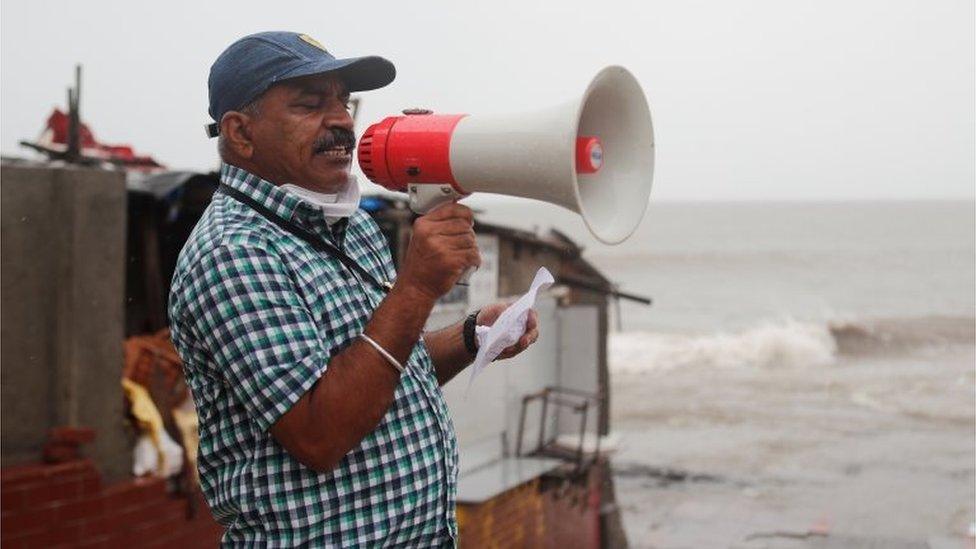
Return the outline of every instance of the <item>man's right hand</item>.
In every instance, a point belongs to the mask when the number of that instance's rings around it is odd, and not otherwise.
[[[413,232],[398,277],[398,282],[412,286],[434,301],[449,291],[466,270],[480,266],[481,261],[473,229],[473,215],[470,208],[456,203],[450,203],[439,207],[416,220],[413,225]]]

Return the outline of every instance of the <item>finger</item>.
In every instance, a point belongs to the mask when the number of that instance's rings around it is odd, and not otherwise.
[[[465,221],[470,225],[473,225],[474,221],[473,212],[471,209],[464,205],[457,203],[455,203],[451,213],[452,215]]]
[[[506,359],[511,358],[518,354],[519,351],[516,350],[515,346],[510,346],[502,351],[495,360],[502,360]]]
[[[506,349],[514,355],[521,353],[529,346],[529,340],[527,335],[522,335],[516,343]]]
[[[477,251],[478,249],[476,241],[472,238],[467,238],[463,236],[455,236],[449,238],[445,243],[445,247],[452,251],[459,252]]]
[[[433,232],[443,235],[458,235],[469,234],[473,236],[474,232],[470,223],[462,219],[456,218],[437,221],[433,223]]]
[[[429,221],[438,221],[452,217],[451,211],[456,203],[452,203],[448,204],[443,204],[436,207],[422,216],[425,219]]]
[[[449,260],[450,269],[460,274],[460,273],[469,269],[479,269],[481,264],[481,259],[480,255],[476,249],[452,250],[452,256]]]
[[[421,236],[430,231],[431,225],[428,221],[422,217],[416,219],[413,224],[412,229],[413,234],[417,236]]]
[[[469,207],[456,203],[442,205],[424,216],[431,221],[440,221],[448,219],[457,218],[466,221],[469,227],[473,222],[473,214]]]
[[[482,325],[492,325],[505,308],[498,303],[497,303],[483,307],[479,312],[477,319],[477,324]]]

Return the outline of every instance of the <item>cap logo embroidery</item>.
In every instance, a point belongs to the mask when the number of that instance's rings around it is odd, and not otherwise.
[[[298,35],[300,39],[308,44],[321,50],[324,52],[328,53],[324,46],[316,40],[305,34]]]

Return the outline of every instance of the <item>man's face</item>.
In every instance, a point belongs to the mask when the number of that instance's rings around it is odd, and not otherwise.
[[[289,80],[273,86],[262,96],[257,106],[259,112],[252,117],[250,124],[253,154],[250,160],[260,171],[262,176],[277,184],[293,183],[319,192],[334,193],[342,189],[347,183],[354,145],[353,120],[349,112],[349,94],[341,80],[332,75],[317,75]]]

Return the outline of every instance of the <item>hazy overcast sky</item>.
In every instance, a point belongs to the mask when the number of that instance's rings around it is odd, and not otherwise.
[[[653,199],[748,199],[973,198],[976,166],[974,1],[970,0],[885,1],[684,1],[422,2],[321,2],[167,1],[3,1],[1,17],[2,153],[29,156],[16,142],[36,136],[52,107],[63,104],[76,61],[84,65],[82,114],[101,141],[129,143],[174,168],[211,169],[217,165],[215,146],[200,129],[208,121],[206,80],[210,64],[223,48],[240,36],[262,30],[293,30],[311,34],[337,55],[383,54],[396,64],[399,76],[389,88],[364,94],[358,128],[407,106],[426,106],[441,112],[492,113],[543,106],[578,95],[595,72],[606,64],[623,64],[636,74],[650,99],[657,139],[657,165]]]

